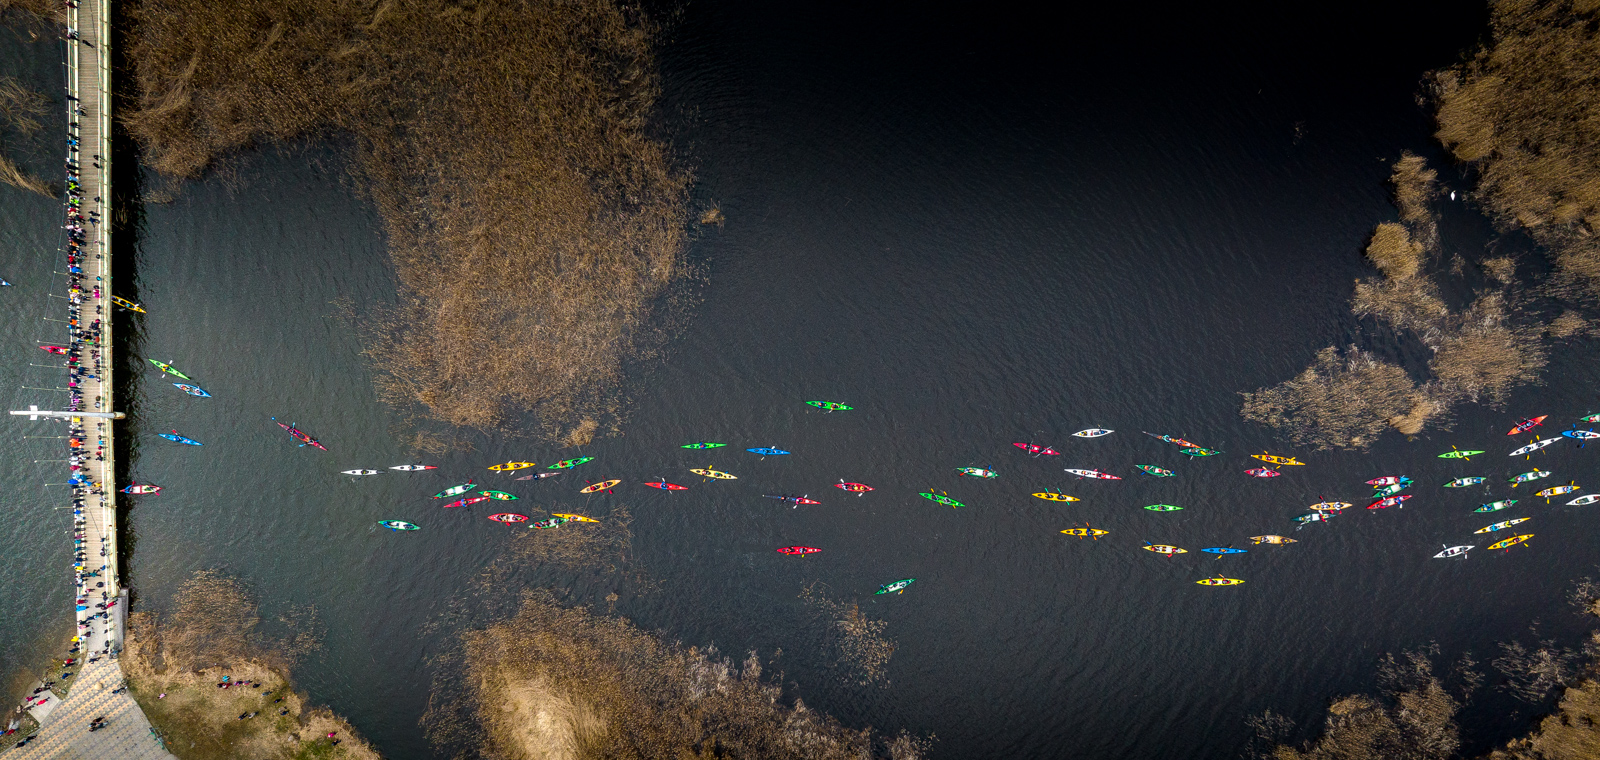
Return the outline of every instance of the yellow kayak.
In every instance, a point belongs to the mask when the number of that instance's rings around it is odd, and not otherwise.
[[[1265,535],[1261,536],[1248,537],[1257,545],[1264,543],[1271,544],[1281,544],[1296,543],[1295,539],[1277,535]]]
[[[1050,501],[1063,502],[1070,502],[1079,501],[1080,499],[1071,496],[1056,492],[1041,492],[1032,494],[1035,497]]]
[[[690,472],[704,477],[716,479],[737,479],[737,477],[728,473],[708,468],[691,469]]]
[[[580,490],[580,494],[591,494],[612,488],[621,483],[621,479],[613,479],[592,484]]]
[[[148,313],[140,305],[123,298],[114,295],[109,298],[116,305],[140,313]]]
[[[508,462],[503,464],[498,464],[487,468],[493,471],[512,471],[537,466],[532,462]]]
[[[1300,462],[1293,457],[1285,457],[1272,455],[1264,451],[1262,454],[1252,455],[1252,457],[1265,462],[1281,465],[1293,465],[1302,466],[1306,463]]]
[[[551,516],[559,518],[564,518],[570,521],[593,523],[598,523],[598,520],[579,515],[572,514],[555,513]]]
[[[1226,577],[1220,577],[1204,579],[1195,582],[1200,585],[1215,586],[1229,586],[1242,584],[1244,581],[1240,579],[1224,578]]]
[[[1532,538],[1534,534],[1523,534],[1497,542],[1486,548],[1489,550],[1504,549],[1523,542]]]
[[[1169,557],[1183,553],[1187,553],[1187,550],[1179,548],[1175,546],[1165,545],[1148,544],[1142,548],[1146,550],[1165,555]]]
[[[1061,533],[1082,538],[1083,537],[1091,537],[1097,540],[1099,536],[1107,535],[1110,531],[1090,528],[1072,528],[1060,531]]]

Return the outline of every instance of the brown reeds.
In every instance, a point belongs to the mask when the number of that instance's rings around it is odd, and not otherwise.
[[[1463,683],[1459,692],[1452,692],[1433,671],[1430,656],[1436,654],[1435,648],[1405,653],[1400,659],[1388,654],[1379,664],[1380,693],[1376,696],[1354,695],[1338,699],[1329,707],[1321,737],[1303,747],[1279,746],[1265,756],[1280,760],[1443,760],[1452,757],[1462,742],[1456,718],[1463,698],[1475,688],[1481,676],[1471,671],[1471,661],[1465,661],[1455,670]]]
[[[839,663],[859,685],[886,682],[888,664],[897,646],[894,640],[886,636],[887,621],[870,619],[860,611],[858,603],[845,604],[832,598],[815,582],[803,588],[800,597],[828,623],[830,640],[837,651]]]
[[[1241,414],[1248,420],[1275,428],[1295,443],[1320,448],[1366,448],[1394,420],[1402,422],[1421,411],[1426,418],[1426,400],[1410,377],[1398,366],[1381,361],[1352,345],[1342,358],[1332,346],[1319,351],[1315,362],[1298,376],[1273,387],[1241,394],[1244,398]]]
[[[337,132],[356,136],[354,172],[381,215],[401,288],[397,306],[367,313],[379,394],[388,403],[457,425],[500,429],[524,411],[538,412],[545,433],[556,439],[586,419],[615,414],[614,394],[625,364],[648,350],[653,338],[651,312],[683,269],[687,176],[675,168],[667,144],[648,135],[647,122],[657,92],[648,25],[607,0],[486,1],[464,6],[444,0],[331,0],[210,2],[206,0],[147,0],[136,15],[131,56],[137,67],[141,106],[127,121],[152,167],[174,177],[195,177],[227,151],[257,143]]]
[[[700,649],[663,642],[622,619],[596,615],[583,608],[563,608],[547,592],[527,593],[517,614],[510,619],[464,635],[471,713],[481,725],[482,756],[518,760],[536,758],[734,758],[852,760],[882,756],[908,760],[921,756],[921,743],[903,735],[886,747],[869,730],[854,731],[796,701],[788,705],[781,688],[763,677],[763,664],[753,652],[741,664],[722,658],[714,648]],[[429,717],[430,731],[439,728],[440,711]]]

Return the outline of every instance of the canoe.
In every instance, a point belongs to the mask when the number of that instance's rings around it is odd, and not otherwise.
[[[172,441],[188,445],[199,446],[203,444],[187,437],[177,434],[176,429],[169,433],[158,434],[158,436],[166,439]]]
[[[1395,495],[1373,501],[1372,503],[1368,505],[1367,509],[1383,509],[1392,506],[1401,506],[1403,502],[1412,497],[1409,495]]]
[[[955,469],[960,475],[988,479],[998,477],[997,473],[990,469],[975,467],[963,467]]]
[[[1051,492],[1047,491],[1045,492],[1032,493],[1032,496],[1049,501],[1062,502],[1073,502],[1081,500],[1075,497],[1056,492]]]
[[[149,358],[150,362],[164,373],[186,380],[192,379],[172,366],[168,363],[163,362]]]
[[[923,492],[918,495],[923,497],[954,508],[964,507],[964,504],[951,498],[945,494],[940,494],[929,492]]]
[[[737,479],[737,477],[728,473],[708,468],[690,469],[689,471],[707,478],[718,479]]]
[[[408,522],[397,520],[384,520],[377,523],[393,531],[411,531],[418,530],[419,526]]]
[[[1508,479],[1513,488],[1522,483],[1529,482],[1547,477],[1553,473],[1549,471],[1534,470],[1529,472],[1520,474]]]
[[[1232,547],[1212,547],[1202,549],[1201,552],[1211,553],[1219,555],[1226,555],[1242,553],[1246,553],[1248,550],[1234,548]]]
[[[1568,505],[1572,505],[1579,506],[1591,504],[1600,501],[1600,495],[1592,494],[1578,497],[1566,503]]]
[[[468,481],[467,483],[451,487],[434,495],[430,498],[442,498],[462,494],[471,489],[475,485],[473,481]]]
[[[746,451],[764,456],[777,456],[790,454],[791,452],[771,447],[759,447],[755,448],[748,448]]]
[[[1469,551],[1476,547],[1469,545],[1452,546],[1445,546],[1444,550],[1434,555],[1433,558],[1447,558],[1465,555]]]
[[[1526,541],[1532,538],[1534,534],[1525,534],[1512,537],[1495,543],[1487,547],[1488,550],[1504,549]]]
[[[1287,537],[1275,535],[1264,535],[1260,536],[1249,537],[1257,545],[1264,543],[1271,544],[1285,544],[1297,542],[1295,540]]]
[[[592,484],[580,490],[579,494],[592,494],[604,490],[608,490],[621,483],[621,479],[613,479]]]
[[[704,442],[681,445],[682,448],[691,449],[708,449],[712,448],[723,447],[727,445],[726,443]]]
[[[1251,455],[1253,458],[1273,464],[1284,465],[1296,465],[1303,466],[1305,463],[1300,462],[1293,457],[1287,457],[1272,455],[1264,451],[1262,454]]]
[[[548,469],[567,469],[592,461],[595,457],[579,457],[579,458],[563,460],[555,464],[551,465]]]
[[[161,491],[162,487],[154,485],[145,485],[133,484],[120,489],[124,494],[157,494]]]
[[[679,490],[687,490],[686,486],[670,483],[662,480],[655,482],[647,482],[645,485],[662,490],[674,491]]]
[[[820,548],[800,546],[790,546],[778,548],[775,552],[791,556],[801,556],[821,552]]]
[[[1248,475],[1258,478],[1269,478],[1279,476],[1281,473],[1276,470],[1268,468],[1256,468],[1243,471]]]
[[[118,296],[112,295],[110,299],[114,305],[140,313],[148,313],[140,305]]]
[[[576,514],[560,513],[553,513],[552,517],[564,518],[570,521],[576,522],[595,523],[599,523],[599,520]]]
[[[1161,512],[1178,511],[1183,509],[1183,507],[1174,505],[1162,504],[1154,504],[1142,507],[1147,510]]]
[[[507,524],[521,523],[526,521],[530,518],[524,515],[511,513],[500,513],[487,516],[487,519]]]
[[[488,501],[490,497],[484,496],[474,496],[461,499],[442,505],[443,508],[449,508],[464,507],[483,502]]]
[[[69,352],[68,348],[63,346],[47,345],[40,345],[39,348],[55,355],[67,355]]]
[[[1175,546],[1169,545],[1146,544],[1143,549],[1170,557],[1183,553],[1187,553],[1187,550]]]
[[[546,529],[555,528],[570,521],[563,518],[552,518],[550,519],[533,522],[531,526],[537,529]]]
[[[1464,477],[1455,479],[1443,485],[1446,488],[1457,488],[1475,485],[1485,482],[1486,478],[1473,476],[1475,477]]]
[[[1199,447],[1181,449],[1180,453],[1194,457],[1203,457],[1216,455],[1222,453],[1221,451],[1208,449]]]
[[[838,402],[820,401],[807,401],[805,403],[814,407],[828,411],[842,411],[851,410],[854,408]]]
[[[874,490],[873,487],[861,483],[849,482],[841,481],[834,486],[849,492],[860,494]]]
[[[1509,456],[1525,455],[1548,446],[1560,440],[1559,436],[1547,439],[1537,440],[1510,452]]]
[[[1512,499],[1493,502],[1485,504],[1474,510],[1477,513],[1484,513],[1502,510],[1510,507],[1517,503],[1517,500]]]
[[[211,398],[213,395],[196,385],[181,383],[172,383],[175,387],[192,396],[204,398]]]
[[[1171,477],[1175,475],[1174,472],[1152,465],[1136,464],[1136,467],[1148,474],[1158,477]]]
[[[1090,528],[1072,528],[1060,531],[1061,533],[1077,537],[1091,537],[1097,540],[1099,536],[1107,535],[1110,531]]]
[[[532,462],[508,462],[501,464],[493,465],[486,468],[492,471],[512,471],[537,466]]]
[[[1072,433],[1075,437],[1090,438],[1101,437],[1110,434],[1115,431],[1109,429],[1097,428],[1091,428]]]
[[[1229,586],[1242,584],[1244,581],[1239,579],[1220,577],[1204,579],[1195,582],[1200,585],[1215,586]]]
[[[1480,534],[1494,532],[1525,522],[1532,518],[1524,517],[1495,523],[1474,531],[1475,534]]]
[[[1454,450],[1438,455],[1438,458],[1463,459],[1469,459],[1470,457],[1485,453],[1483,450]]]
[[[388,469],[399,471],[422,471],[434,469],[438,469],[436,466],[418,465],[400,465],[398,466],[392,466]]]
[[[491,499],[504,501],[517,500],[519,497],[509,493],[497,490],[484,490],[477,492],[481,495],[490,497]]]
[[[1403,476],[1383,476],[1364,481],[1369,485],[1376,486],[1385,486],[1403,482],[1410,483],[1410,478]]]
[[[1530,430],[1535,427],[1540,426],[1547,417],[1547,415],[1540,416],[1526,419],[1518,423],[1515,427],[1508,431],[1507,435],[1516,435]]]
[[[915,578],[909,578],[896,581],[892,583],[881,586],[879,590],[874,594],[901,593],[910,585],[915,582]]]
[[[1120,480],[1120,477],[1107,474],[1096,470],[1088,469],[1076,469],[1068,468],[1064,471],[1077,475],[1081,478],[1085,478],[1111,480]]]
[[[1352,507],[1354,504],[1342,502],[1324,501],[1309,506],[1308,508],[1315,511],[1337,511]]]
[[[354,469],[352,470],[342,471],[340,473],[355,476],[366,476],[379,474],[379,470],[367,469]]]

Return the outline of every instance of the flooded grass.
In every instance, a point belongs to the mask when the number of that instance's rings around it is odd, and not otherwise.
[[[829,625],[829,637],[837,652],[837,661],[860,686],[878,683],[886,684],[888,664],[897,646],[894,640],[886,636],[887,621],[871,619],[864,615],[857,604],[845,604],[829,597],[819,584],[813,583],[803,589],[800,596]]]
[[[1427,417],[1426,399],[1405,371],[1396,365],[1384,362],[1352,346],[1342,357],[1332,346],[1319,351],[1315,362],[1295,378],[1273,387],[1241,394],[1244,398],[1241,413],[1245,419],[1275,428],[1296,444],[1322,448],[1366,448],[1395,421],[1416,431]]]

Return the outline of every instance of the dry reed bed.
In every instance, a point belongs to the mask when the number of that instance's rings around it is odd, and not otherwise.
[[[537,412],[551,437],[613,411],[623,365],[652,344],[651,312],[682,271],[688,176],[674,167],[668,144],[649,135],[646,122],[657,93],[648,24],[607,0],[489,0],[465,4],[434,0],[239,0],[144,0],[131,35],[141,105],[127,123],[144,148],[146,164],[173,178],[195,178],[227,152],[253,144],[338,132],[357,138],[353,172],[382,217],[402,293],[396,308],[368,313],[379,391],[387,402],[457,425],[499,429],[525,410]]]

